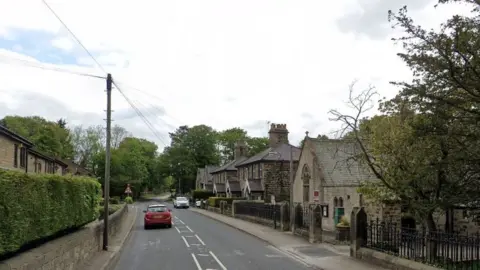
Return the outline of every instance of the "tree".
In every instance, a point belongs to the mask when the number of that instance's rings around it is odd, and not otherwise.
[[[71,135],[69,130],[64,128],[65,122],[59,122],[59,123],[50,121],[38,116],[27,117],[15,116],[7,116],[0,120],[1,124],[14,132],[30,140],[34,143],[36,149],[51,156],[63,158],[72,158],[74,153],[73,146],[71,139]]]
[[[73,128],[72,135],[72,140],[75,146],[75,161],[80,165],[90,170],[98,175],[97,170],[97,162],[99,158],[98,155],[104,151],[105,147],[105,132],[103,126],[97,125],[99,126],[92,126],[85,128],[81,126],[77,126]]]
[[[222,165],[234,159],[235,149],[235,145],[238,141],[242,140],[246,141],[248,137],[245,130],[238,127],[227,129],[219,133],[218,138],[218,143],[220,147],[221,158],[222,160]]]
[[[269,147],[269,139],[266,137],[248,137],[247,140],[248,152],[248,156],[252,156],[257,154],[263,151]]]
[[[118,148],[120,144],[124,139],[128,137],[132,137],[132,134],[125,129],[125,128],[118,125],[116,125],[112,128],[111,133],[111,147],[114,148]]]

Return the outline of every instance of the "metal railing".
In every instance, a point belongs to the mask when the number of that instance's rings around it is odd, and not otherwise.
[[[480,234],[469,235],[457,233],[434,232],[430,232],[424,229],[403,228],[394,223],[375,221],[368,222],[365,229],[366,238],[362,246],[392,255],[447,269],[480,270]]]
[[[235,205],[235,215],[242,215],[254,217],[266,220],[270,220],[274,222],[273,223],[274,228],[276,228],[280,222],[281,217],[280,212],[280,205],[267,204],[259,202],[236,202]]]

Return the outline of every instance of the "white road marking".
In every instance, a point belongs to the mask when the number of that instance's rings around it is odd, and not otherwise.
[[[208,254],[196,254],[199,256],[211,256]]]
[[[181,233],[179,229],[177,228],[179,227],[175,227],[175,228],[179,234]]]
[[[185,227],[191,232],[193,232],[193,230],[188,226]]]
[[[196,234],[195,235],[195,236],[201,244],[205,246],[206,245],[200,237]]]
[[[185,235],[185,237],[193,237],[195,236],[189,235]]]
[[[285,250],[283,250],[279,248],[272,246],[267,246],[267,247],[276,251],[279,253],[283,254],[287,257],[291,258],[300,263],[304,265],[305,266],[310,267],[312,266],[303,259],[303,258]]]
[[[183,236],[181,236],[187,247],[188,249],[190,246],[187,241],[185,237]]]
[[[196,264],[198,270],[202,270],[202,269],[197,259],[193,253],[191,254],[195,264]]]
[[[209,251],[210,254],[215,260],[223,270],[227,270],[227,269],[222,263],[216,256],[212,251]]]
[[[185,225],[185,224],[182,220],[178,219],[178,220],[180,223]]]
[[[242,256],[246,254],[239,250],[234,250],[234,253],[237,255]]]
[[[274,254],[266,254],[265,256],[269,258],[279,258],[284,257],[282,255]]]

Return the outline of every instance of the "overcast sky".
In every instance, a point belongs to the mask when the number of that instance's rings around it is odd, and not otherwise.
[[[387,84],[392,80],[409,79],[410,73],[396,55],[401,49],[389,40],[395,34],[387,20],[387,11],[407,4],[415,20],[431,28],[453,13],[465,10],[464,7],[433,8],[435,1],[419,0],[339,0],[335,1],[301,0],[228,0],[136,1],[51,0],[47,1],[82,42],[113,77],[127,96],[141,111],[161,136],[157,138],[116,89],[113,95],[114,123],[124,126],[137,136],[156,141],[161,149],[167,141],[167,133],[180,125],[207,124],[219,130],[237,126],[244,128],[253,136],[267,136],[267,121],[287,124],[292,142],[297,143],[308,130],[312,134],[330,134],[338,128],[338,124],[332,123],[327,112],[331,109],[348,110],[344,103],[348,94],[348,86],[352,80],[359,79],[361,85],[374,84],[382,96],[392,97],[399,90]],[[0,0],[0,117],[15,114],[24,116],[39,115],[51,120],[63,117],[71,124],[104,124],[105,96],[105,80],[44,69],[68,70],[102,76],[106,75],[93,62],[40,0]]]

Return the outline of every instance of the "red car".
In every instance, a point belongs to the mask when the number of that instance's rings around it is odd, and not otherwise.
[[[154,205],[149,205],[146,210],[142,211],[145,213],[144,220],[144,228],[147,229],[154,226],[158,225],[162,225],[167,227],[170,228],[172,227],[172,219],[171,210],[167,208],[168,207],[162,204],[156,204]]]

